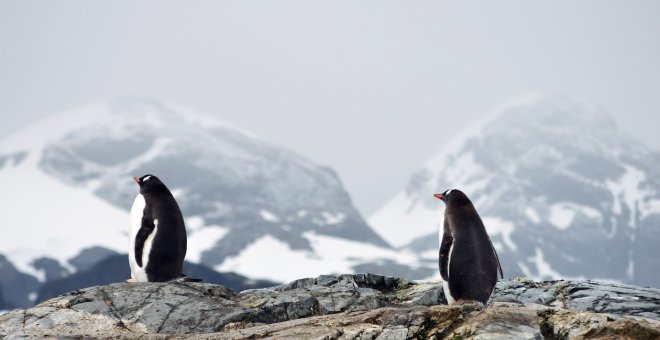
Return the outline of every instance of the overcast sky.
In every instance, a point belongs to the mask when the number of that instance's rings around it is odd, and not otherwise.
[[[531,92],[568,94],[608,109],[623,129],[652,147],[660,150],[660,1],[267,1],[0,1],[0,138],[51,113],[99,101],[125,96],[144,96],[185,106],[213,115],[336,169],[360,210],[367,216],[405,186],[408,176],[455,134],[505,100]]]

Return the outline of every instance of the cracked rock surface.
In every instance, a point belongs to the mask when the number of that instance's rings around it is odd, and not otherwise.
[[[216,284],[179,282],[130,284],[119,283],[80,290],[46,301],[33,308],[11,312],[0,316],[0,338],[49,337],[96,337],[166,339],[191,337],[212,339],[277,338],[347,339],[471,338],[479,339],[608,338],[648,339],[660,338],[660,289],[587,281],[555,281],[535,282],[523,279],[499,282],[488,308],[480,312],[472,305],[446,306],[440,282],[409,282],[405,279],[368,274],[345,274],[302,279],[277,287],[236,292]]]

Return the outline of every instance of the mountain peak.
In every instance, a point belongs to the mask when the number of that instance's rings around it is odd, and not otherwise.
[[[606,127],[612,127],[616,125],[609,115],[601,108],[572,96],[560,94],[528,94],[508,101],[498,106],[492,115],[498,117],[497,122],[502,122],[510,118],[510,122],[517,121],[523,124],[537,124],[545,122],[553,123],[551,125],[570,125],[581,124],[590,125],[594,124]]]

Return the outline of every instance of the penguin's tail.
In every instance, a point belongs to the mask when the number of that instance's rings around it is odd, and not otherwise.
[[[174,280],[181,282],[200,282],[204,280],[197,278],[193,278],[189,277],[184,274],[180,274],[180,276],[176,279]]]

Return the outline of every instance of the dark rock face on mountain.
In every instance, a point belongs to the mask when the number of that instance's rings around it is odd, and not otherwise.
[[[4,310],[9,309],[16,308],[16,306],[4,300],[3,295],[2,288],[0,285],[0,310]]]
[[[30,309],[11,312],[0,317],[0,336],[18,337],[55,336],[78,336],[164,339],[174,337],[183,337],[236,339],[273,337],[278,338],[371,339],[448,338],[496,338],[507,337],[530,338],[579,338],[624,337],[635,339],[647,339],[660,337],[660,290],[626,285],[581,281],[558,281],[536,282],[524,280],[499,282],[490,305],[483,311],[476,310],[474,305],[447,306],[439,282],[411,283],[404,279],[367,274],[352,275],[330,275],[298,280],[285,285],[264,289],[249,290],[238,293],[225,287],[206,283],[185,283],[181,282],[132,284],[120,283],[79,290],[50,300]]]
[[[371,226],[395,246],[401,246],[428,259],[429,266],[436,267],[438,243],[438,226],[442,221],[443,205],[431,195],[453,188],[460,189],[468,195],[481,215],[495,245],[506,275],[532,277],[538,280],[559,278],[600,279],[660,287],[660,271],[648,269],[660,267],[656,248],[660,241],[660,152],[649,149],[620,130],[604,110],[568,97],[556,96],[536,96],[507,105],[470,131],[443,145],[443,149],[413,176],[405,190],[369,219]]]
[[[114,255],[118,255],[117,253],[111,250],[102,247],[96,246],[91,247],[83,249],[76,257],[69,259],[68,263],[75,267],[77,271],[83,271],[88,270],[102,261]]]
[[[29,298],[31,294],[35,294],[39,288],[40,284],[37,279],[29,275],[20,272],[14,267],[12,263],[7,260],[6,257],[0,254],[0,301],[6,301],[2,304],[6,307],[0,307],[1,308],[11,308],[29,306],[33,304]]]

